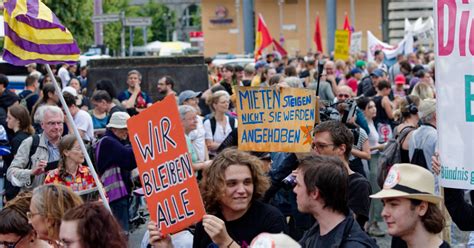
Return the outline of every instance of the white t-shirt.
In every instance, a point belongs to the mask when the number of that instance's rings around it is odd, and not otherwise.
[[[61,80],[62,84],[62,88],[65,88],[69,82],[71,78],[70,79],[69,73],[67,69],[63,67],[61,67],[58,71],[58,75]]]
[[[220,145],[225,139],[232,131],[229,120],[229,118],[226,114],[225,119],[226,117],[226,125],[227,126],[223,127],[218,123],[220,122],[216,122],[216,127],[214,135],[212,133],[210,119],[204,120],[205,138],[207,140],[212,140]],[[235,119],[235,123],[234,128],[237,128],[237,119]],[[215,151],[208,151],[212,154],[215,154]]]
[[[85,132],[84,140],[93,142],[94,140],[94,133],[92,117],[85,111],[81,109],[77,112],[77,113],[73,118],[75,123],[78,130],[83,130],[81,131]]]
[[[190,139],[194,149],[196,152],[198,156],[199,161],[205,161],[205,145],[206,147],[205,140],[205,136],[206,132],[204,128],[203,119],[203,117],[199,116],[197,116],[198,120],[197,128],[189,133],[188,136]]]
[[[374,125],[374,122],[371,120],[367,120],[370,132],[368,136],[369,142],[369,146],[372,147],[376,146],[378,145],[379,135],[377,129]],[[371,154],[377,154],[378,152],[378,150],[373,150],[372,149]]]

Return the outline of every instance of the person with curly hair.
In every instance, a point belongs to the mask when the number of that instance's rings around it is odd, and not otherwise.
[[[37,248],[50,247],[45,241],[38,239],[33,227],[28,223],[27,212],[28,212],[32,195],[31,192],[23,192],[7,203],[7,205],[0,212],[0,247],[32,248]]]
[[[203,180],[201,181],[202,195],[207,214],[203,216],[203,220],[196,225],[196,229],[194,234],[193,247],[227,247],[232,248],[249,246],[253,238],[262,232],[273,233],[288,232],[286,221],[282,213],[274,207],[259,201],[269,187],[269,180],[262,170],[263,164],[258,158],[246,152],[231,148],[227,148],[217,155],[210,166],[205,172]],[[172,247],[171,238],[162,236],[155,224],[151,221],[147,228],[150,232],[150,244],[156,247]]]
[[[60,159],[58,163],[58,168],[50,171],[49,172],[45,179],[45,184],[61,184],[71,188],[75,192],[91,189],[96,187],[94,179],[88,167],[82,165],[84,161],[84,155],[74,134],[68,134],[61,139],[58,147],[60,155]]]
[[[65,247],[70,247],[91,248],[95,247],[108,248],[123,248],[127,247],[127,243],[122,231],[121,227],[112,214],[99,202],[89,202],[68,210],[64,215],[61,222],[59,237],[60,237],[60,243]]]

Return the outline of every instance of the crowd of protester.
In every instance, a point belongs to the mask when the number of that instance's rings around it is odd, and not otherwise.
[[[200,222],[179,233],[163,236],[153,220],[148,223],[141,247],[378,247],[374,237],[392,235],[392,247],[449,247],[451,228],[458,222],[465,231],[473,229],[457,210],[471,217],[474,208],[464,201],[464,191],[441,188],[436,178],[440,167],[436,152],[436,96],[434,74],[434,57],[432,52],[419,52],[405,56],[399,55],[393,65],[384,64],[384,53],[377,50],[374,54],[375,61],[366,61],[364,54],[357,54],[346,61],[335,60],[319,53],[291,57],[268,54],[256,62],[244,66],[212,65],[212,59],[207,59],[209,87],[204,93],[186,89],[177,93],[174,88],[175,78],[164,76],[152,82],[160,95],[175,97],[178,104],[180,117],[207,214]],[[110,79],[99,80],[94,92],[87,92],[87,69],[65,64],[58,68],[56,78],[63,92],[56,92],[52,79],[38,71],[35,64],[30,64],[24,91],[17,95],[8,89],[8,78],[0,73],[0,154],[2,158],[0,170],[0,247],[126,247],[133,221],[147,210],[136,191],[141,186],[137,178],[137,167],[128,136],[127,120],[153,104],[150,94],[141,88],[142,76],[138,70],[129,70],[126,80],[128,88],[118,92]],[[321,113],[332,109],[337,113],[314,126],[311,152],[299,154],[278,152],[261,153],[240,151],[235,148],[238,129],[235,86],[286,88],[306,88],[318,92]],[[392,167],[385,178],[381,178],[378,160],[387,143],[395,139],[400,145],[400,163]],[[110,205],[110,213],[93,194],[97,185],[84,161],[85,155],[91,156]],[[63,111],[65,107],[69,109],[81,137],[91,152],[84,155]],[[357,105],[353,116],[342,119],[350,104]],[[62,93],[67,106],[61,106],[58,95]],[[387,229],[380,228],[383,221],[387,223]],[[419,163],[420,153],[425,163]]]

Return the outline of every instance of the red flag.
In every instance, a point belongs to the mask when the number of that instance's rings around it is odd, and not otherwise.
[[[272,40],[273,40],[261,14],[259,14],[256,33],[255,48],[255,59],[259,59],[257,58],[262,54],[262,50],[271,44],[272,44]]]
[[[349,20],[347,13],[345,13],[345,18],[344,22],[343,29],[348,31],[349,33],[349,44],[351,44],[351,37],[352,29],[350,25]]]
[[[316,50],[319,52],[323,52],[322,41],[320,28],[319,15],[317,15],[316,18],[315,32],[314,37],[314,41],[316,45]]]
[[[274,39],[272,39],[274,48],[278,53],[280,53],[281,56],[286,56],[288,54],[286,50]]]

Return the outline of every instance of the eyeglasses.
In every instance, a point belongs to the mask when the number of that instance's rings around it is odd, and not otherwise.
[[[27,218],[31,220],[35,215],[40,215],[40,213],[36,213],[29,212],[25,213],[27,214]]]
[[[0,247],[11,248],[15,248],[18,243],[22,241],[22,240],[26,235],[25,236],[21,236],[15,243],[3,241],[4,242],[0,242]]]
[[[50,126],[63,125],[64,122],[60,121],[55,122],[51,121],[49,122],[47,122],[46,125]]]
[[[352,97],[348,94],[338,94],[338,98],[349,98]]]
[[[317,149],[318,150],[322,150],[326,148],[327,147],[331,146],[335,146],[335,144],[327,144],[316,142],[311,144],[313,145],[311,146],[313,150]]]

